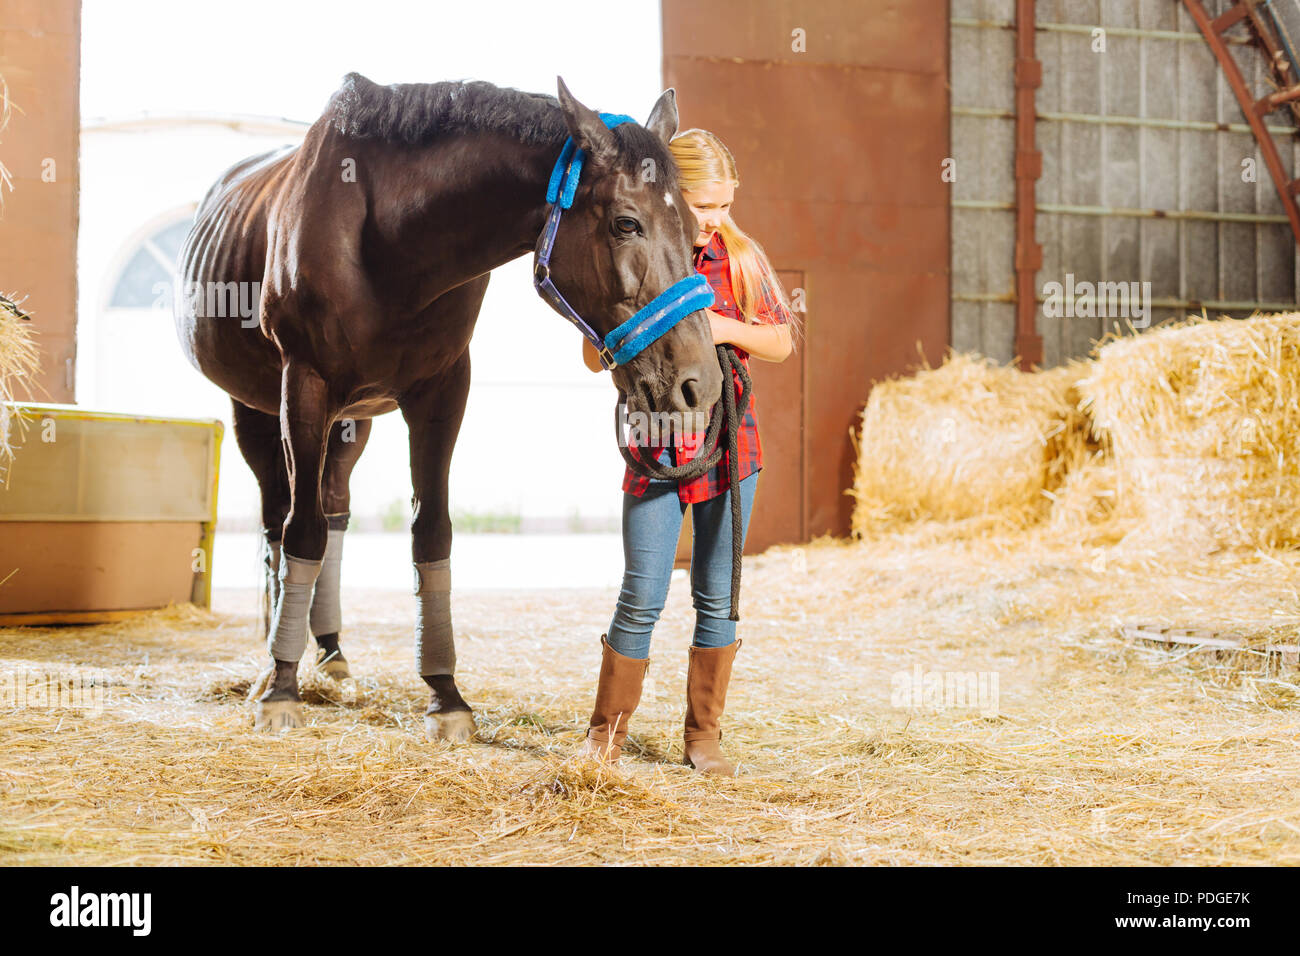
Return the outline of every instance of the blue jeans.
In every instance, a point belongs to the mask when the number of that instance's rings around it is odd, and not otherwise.
[[[624,492],[622,518],[625,570],[621,592],[606,636],[611,647],[621,654],[639,659],[648,658],[652,631],[665,605],[683,519],[687,505],[679,499],[677,482],[652,479],[642,498]],[[692,504],[693,537],[690,576],[696,618],[692,643],[701,647],[722,647],[735,642],[736,622],[729,620],[732,561],[732,529],[730,491],[706,501]],[[742,514],[742,543],[747,532],[759,474],[757,470],[739,482]]]

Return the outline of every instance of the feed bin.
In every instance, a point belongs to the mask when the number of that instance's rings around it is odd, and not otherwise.
[[[15,453],[0,486],[0,625],[96,622],[113,619],[135,611],[186,602],[209,606],[222,425],[221,421],[138,416],[89,410],[71,405],[7,403],[6,411],[23,416],[26,429],[13,428]]]

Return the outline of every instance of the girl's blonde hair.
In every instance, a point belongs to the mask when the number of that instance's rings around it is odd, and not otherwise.
[[[728,250],[730,278],[739,311],[746,322],[753,323],[766,291],[788,309],[792,335],[797,332],[797,316],[761,245],[741,229],[729,214],[721,221],[720,232]],[[694,128],[680,132],[669,142],[669,149],[678,168],[680,189],[693,192],[714,183],[730,183],[737,189],[740,185],[734,157],[724,144],[712,132]]]

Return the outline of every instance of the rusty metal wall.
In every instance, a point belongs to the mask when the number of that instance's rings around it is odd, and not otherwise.
[[[1038,0],[1036,43],[1044,79],[1037,95],[1037,145],[1044,157],[1037,188],[1036,236],[1043,246],[1043,264],[1036,277],[1040,297],[1048,282],[1150,281],[1150,324],[1204,309],[1211,316],[1293,308],[1297,300],[1296,242],[1243,115],[1210,50],[1181,3],[1166,0]],[[1014,0],[953,0],[951,25],[953,89],[952,138],[958,176],[953,189],[953,346],[1008,362],[1014,357],[1014,119]],[[1125,331],[1125,316],[1048,318],[1041,304],[1036,314],[1046,368],[1087,353],[1092,342],[1108,330]],[[1266,65],[1240,26],[1227,33],[1234,56],[1257,97],[1273,90]],[[1268,115],[1289,177],[1296,167],[1296,140],[1286,110]],[[1215,16],[1232,5],[1228,0],[1209,0],[1206,8]],[[1254,160],[1254,182],[1243,181],[1243,159]],[[1105,51],[1095,50],[1097,28],[1104,30]]]
[[[64,403],[74,401],[79,148],[80,0],[6,0],[0,7],[0,75],[4,76],[14,108],[9,125],[0,136],[0,158],[13,176],[13,192],[5,190],[3,215],[0,219],[0,292],[26,298],[23,307],[32,314],[41,367],[36,394],[16,396]]]
[[[765,463],[746,551],[829,533],[848,535],[854,451],[849,435],[873,382],[943,356],[949,329],[949,195],[938,173],[948,152],[948,0],[712,0],[662,0],[664,85],[677,88],[682,126],[714,130],[736,156],[742,185],[736,192],[735,220],[762,244],[783,276],[802,278],[807,303],[805,340],[782,365],[752,361]],[[806,52],[791,48],[795,29],[805,31]]]

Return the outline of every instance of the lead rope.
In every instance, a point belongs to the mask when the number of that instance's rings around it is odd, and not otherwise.
[[[644,461],[633,457],[623,441],[622,424],[619,412],[626,400],[626,395],[620,388],[615,409],[615,423],[620,452],[629,468],[640,477],[680,481],[698,478],[709,472],[726,452],[732,531],[731,611],[728,620],[739,621],[738,607],[743,547],[741,501],[738,491],[738,445],[739,425],[750,404],[752,380],[732,345],[720,344],[716,348],[724,379],[722,398],[727,428],[725,449],[718,441],[723,417],[712,414],[702,447],[705,452],[684,465],[664,465],[654,460]],[[734,388],[733,370],[742,382],[739,399]]]

